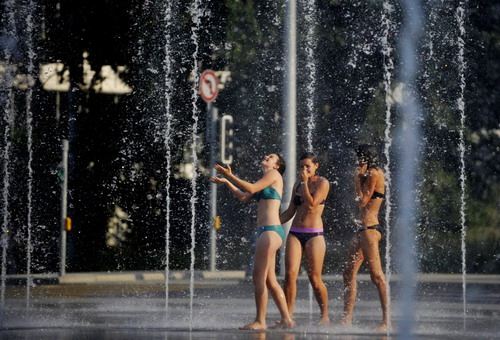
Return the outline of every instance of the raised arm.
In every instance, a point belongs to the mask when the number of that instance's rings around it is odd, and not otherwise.
[[[304,185],[304,190],[302,198],[303,204],[307,205],[309,209],[315,208],[319,205],[325,200],[330,190],[330,186],[329,182],[325,179],[321,178],[315,191],[313,195],[310,193],[308,184]],[[308,176],[302,176],[303,181]]]
[[[209,180],[210,182],[218,184],[225,184],[229,189],[234,196],[239,200],[245,203],[249,202],[252,198],[254,196],[250,194],[242,191],[235,186],[235,185],[225,178],[215,177],[211,177]]]
[[[280,176],[281,176],[277,170],[273,170],[268,172],[260,179],[256,183],[251,183],[243,180],[234,175],[229,164],[226,169],[220,165],[216,165],[215,168],[217,172],[227,178],[237,186],[241,188],[245,191],[253,195],[257,192],[271,185],[278,180]]]
[[[361,184],[361,179],[363,175],[357,173],[355,177],[356,203],[361,207],[364,208],[369,202],[374,192],[377,179],[378,173],[372,169],[368,169],[366,172],[366,177],[365,181]]]

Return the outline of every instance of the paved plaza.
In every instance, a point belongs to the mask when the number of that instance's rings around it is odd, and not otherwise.
[[[303,277],[299,280],[295,318],[297,326],[293,331],[274,331],[260,332],[238,331],[238,327],[253,320],[255,313],[252,281],[237,272],[224,275],[196,274],[192,301],[189,273],[172,273],[167,294],[163,273],[101,273],[71,274],[61,280],[56,278],[34,279],[35,285],[29,289],[29,300],[27,296],[28,289],[22,279],[8,281],[5,293],[5,303],[1,311],[0,339],[132,339],[143,338],[188,339],[359,339],[387,338],[387,334],[377,334],[373,332],[381,316],[376,289],[366,276],[360,276],[358,300],[355,311],[355,325],[351,328],[338,326],[342,308],[342,284],[339,276],[326,276],[325,281],[328,287],[332,324],[326,328],[314,325],[319,314],[316,302],[312,300],[307,280]],[[464,319],[461,275],[423,275],[418,278],[416,285],[414,338],[492,339],[500,336],[500,276],[489,276],[469,275],[467,279],[466,315]],[[401,317],[400,286],[398,277],[394,277],[391,284],[393,322],[396,326],[389,338],[400,338],[397,326]],[[279,315],[274,303],[270,301],[268,311],[268,325],[278,319]]]

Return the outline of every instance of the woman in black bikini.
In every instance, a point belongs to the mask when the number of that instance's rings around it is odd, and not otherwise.
[[[323,231],[322,215],[325,205],[325,200],[328,194],[330,186],[326,179],[318,176],[316,172],[319,166],[316,156],[310,152],[300,156],[300,179],[294,185],[294,196],[287,210],[280,215],[281,223],[285,223],[293,218],[292,225],[287,238],[285,260],[286,271],[285,280],[285,293],[290,315],[293,314],[294,305],[296,294],[296,283],[303,254],[305,255],[308,276],[321,312],[321,316],[318,324],[325,325],[329,323],[328,306],[328,296],[326,287],[322,280],[322,270],[326,247]]]
[[[382,268],[379,250],[379,243],[382,237],[382,229],[379,224],[378,216],[381,205],[385,196],[385,188],[384,173],[378,166],[378,157],[376,149],[369,145],[362,145],[357,148],[356,153],[358,161],[354,179],[356,195],[356,201],[360,208],[360,219],[361,225],[357,227],[356,233],[349,248],[347,265],[343,273],[344,285],[344,315],[341,323],[348,326],[352,325],[352,316],[357,293],[356,277],[361,265],[365,260],[368,265],[371,279],[377,288],[382,308],[382,321],[376,331],[386,331],[389,326],[387,307],[386,281]]]

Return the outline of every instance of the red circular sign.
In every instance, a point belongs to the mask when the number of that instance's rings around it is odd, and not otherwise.
[[[205,101],[209,102],[214,101],[218,94],[218,78],[214,71],[207,70],[202,73],[200,80],[199,87],[201,96]]]

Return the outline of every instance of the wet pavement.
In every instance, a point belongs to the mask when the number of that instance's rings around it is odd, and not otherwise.
[[[317,327],[318,307],[309,297],[309,288],[305,279],[299,280],[295,317],[297,327],[292,331],[274,331],[260,332],[238,331],[238,327],[253,320],[255,313],[252,282],[243,278],[196,279],[191,309],[189,281],[179,280],[171,283],[167,295],[164,285],[158,282],[98,283],[64,284],[45,283],[31,287],[29,300],[26,285],[7,285],[4,305],[0,312],[1,319],[0,339],[126,339],[149,338],[178,339],[279,339],[288,340],[311,339],[366,339],[398,337],[397,326],[401,316],[401,303],[398,299],[400,284],[395,280],[391,284],[393,322],[396,326],[394,334],[377,334],[373,332],[381,316],[376,288],[369,281],[361,280],[358,286],[359,293],[354,316],[354,326],[350,328],[338,326],[342,308],[342,287],[338,276],[325,279],[328,288],[332,325],[327,327]],[[500,280],[494,277],[468,282],[467,287],[466,317],[463,316],[462,284],[456,277],[447,276],[432,280],[422,280],[416,285],[414,338],[492,339],[500,336]],[[269,325],[280,316],[274,304],[271,300],[268,307],[268,321]]]

